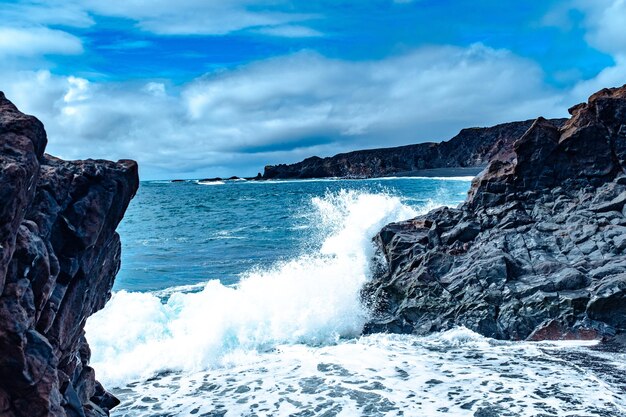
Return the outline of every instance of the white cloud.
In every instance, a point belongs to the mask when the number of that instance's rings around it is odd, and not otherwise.
[[[585,17],[584,21],[587,32],[586,38],[591,45],[614,56],[626,57],[626,0],[582,0],[575,3],[577,7],[585,13]]]
[[[174,5],[170,0],[153,0],[149,2],[142,0],[108,1],[94,0],[51,0],[49,1],[24,1],[4,6],[0,10],[0,19],[7,22],[18,21],[31,26],[42,25],[62,25],[74,27],[88,27],[95,23],[94,16],[116,17],[134,21],[139,29],[161,35],[219,35],[242,30],[267,29],[266,34],[274,36],[299,37],[310,37],[316,32],[312,29],[294,24],[308,20],[316,16],[289,11],[293,8],[284,0],[177,0]]]
[[[50,29],[45,27],[36,27],[24,28],[0,26],[0,58],[13,57],[32,57],[49,54],[59,54],[68,55],[79,54],[83,52],[82,44],[80,39],[63,31]]]
[[[267,35],[280,37],[291,38],[300,38],[321,37],[325,35],[321,32],[304,26],[292,25],[280,25],[282,26],[265,27],[255,31],[255,32]]]
[[[572,29],[573,24],[571,12],[575,10],[583,13],[581,23],[586,32],[585,39],[590,46],[608,54],[613,58],[615,64],[601,70],[598,74],[591,78],[577,82],[570,91],[563,93],[564,100],[571,103],[583,102],[593,93],[603,88],[608,87],[623,86],[626,82],[626,0],[576,0],[572,2],[564,2],[555,6],[544,18],[544,24],[555,26],[567,31]],[[579,78],[577,69],[573,68],[568,72],[561,74],[566,77]]]
[[[59,25],[84,28],[94,24],[94,20],[83,6],[80,1],[66,0],[31,1],[28,0],[24,1],[16,1],[8,3],[3,3],[0,9],[0,21],[9,22],[20,22],[24,25],[30,26],[47,25]]]
[[[576,84],[568,94],[569,100],[572,104],[585,101],[592,94],[604,88],[611,87],[618,87],[626,84],[626,57],[617,57],[616,60],[615,65],[604,69],[594,77],[588,80],[584,80]]]
[[[559,96],[543,84],[541,71],[536,64],[505,51],[475,45],[468,48],[446,46],[422,48],[405,54],[375,61],[357,62],[330,59],[310,51],[253,63],[233,70],[208,74],[174,89],[156,81],[113,83],[88,82],[80,78],[55,76],[47,72],[25,72],[0,74],[8,87],[6,94],[25,111],[35,114],[44,121],[50,137],[49,152],[68,158],[134,158],[140,162],[143,178],[182,176],[254,174],[265,164],[297,160],[313,154],[329,154],[364,147],[392,145],[449,138],[461,128],[536,117],[562,115],[567,105],[558,100]]]
[[[148,82],[143,89],[143,91],[147,92],[155,96],[160,97],[165,96],[166,92],[164,83],[154,82]]]
[[[278,11],[286,4],[281,0],[256,1],[254,8],[249,0],[179,0],[174,8],[168,0],[154,0],[148,8],[143,1],[107,2],[92,0],[53,0],[4,5],[0,12],[0,22],[19,22],[25,26],[0,26],[1,87],[22,109],[43,119],[50,136],[49,152],[68,158],[134,158],[140,162],[144,178],[183,176],[253,174],[266,163],[289,162],[316,154],[327,155],[363,147],[388,146],[449,138],[461,128],[543,116],[565,116],[565,109],[601,88],[626,83],[626,33],[621,27],[626,20],[626,0],[577,1],[547,17],[543,23],[562,26],[565,31],[574,22],[558,20],[571,6],[583,11],[588,43],[614,56],[615,64],[592,79],[577,83],[571,91],[554,90],[544,83],[542,70],[535,62],[478,44],[468,47],[440,46],[424,47],[384,59],[359,62],[331,59],[310,51],[254,62],[235,69],[210,73],[179,86],[164,79],[112,83],[71,76],[57,76],[48,71],[21,71],[17,69],[47,68],[43,56],[55,54],[79,54],[84,50],[80,39],[68,33],[45,25],[84,27],[94,24],[93,16],[122,17],[134,21],[139,28],[159,34],[216,34],[244,30],[284,37],[308,37],[324,35],[304,25],[312,16]],[[575,69],[561,76],[577,79]],[[117,47],[142,47],[141,42]]]

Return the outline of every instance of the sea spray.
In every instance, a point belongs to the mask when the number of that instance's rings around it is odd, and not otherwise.
[[[116,292],[112,302],[88,328],[96,373],[123,403],[112,411],[112,417],[152,417],[156,415],[283,416],[289,415],[384,416],[416,415],[469,417],[486,414],[623,417],[626,413],[623,391],[625,354],[592,349],[582,342],[548,344],[503,342],[485,338],[463,327],[424,337],[387,334],[349,337],[358,334],[365,313],[354,295],[369,274],[372,236],[387,222],[413,216],[441,204],[457,205],[464,197],[468,184],[454,181],[389,181],[390,188],[373,181],[342,181],[287,183],[228,183],[220,187],[147,184],[128,214],[128,227],[121,231],[127,253],[141,254],[139,265],[155,275],[138,287],[151,293]],[[213,282],[198,283],[196,271],[208,271],[207,276],[215,277],[215,263],[202,270],[190,255],[167,243],[184,236],[194,256],[218,255],[231,264],[241,255],[252,262],[237,271],[236,281],[220,278],[223,283],[244,281],[235,287]],[[183,271],[184,280],[169,281],[171,270],[153,262],[163,258]],[[147,232],[164,241],[140,250],[133,245]],[[259,261],[259,245],[272,248],[276,251],[270,262]],[[214,239],[217,230],[219,244],[201,253],[202,238]],[[139,269],[127,269],[128,278],[136,281]],[[359,192],[339,191],[342,187],[364,189]],[[266,227],[272,232],[262,236],[255,233]],[[128,282],[117,288],[137,288]],[[266,266],[249,269],[252,263]]]
[[[194,371],[222,365],[225,355],[269,350],[281,344],[296,344],[319,345],[333,343],[343,337],[351,337],[359,334],[367,318],[367,313],[359,301],[360,289],[369,276],[369,262],[373,252],[372,237],[384,224],[416,216],[416,210],[404,204],[398,196],[344,190],[312,199],[313,214],[310,219],[323,237],[317,245],[317,250],[274,265],[265,269],[253,269],[245,273],[237,286],[224,286],[217,280],[209,281],[200,292],[173,292],[164,300],[151,293],[117,292],[103,310],[91,318],[87,325],[87,336],[93,350],[92,363],[100,378],[111,386],[118,385],[130,380],[146,378],[162,370],[177,370]]]

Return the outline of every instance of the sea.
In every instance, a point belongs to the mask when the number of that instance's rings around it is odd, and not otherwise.
[[[110,302],[87,321],[86,333],[97,378],[122,401],[111,416],[304,416],[461,416],[484,417],[513,416],[585,416],[626,417],[626,353],[611,351],[596,342],[508,342],[489,339],[462,327],[424,337],[390,334],[361,335],[370,313],[360,302],[360,289],[370,279],[377,254],[372,239],[385,224],[414,217],[440,206],[457,206],[466,199],[471,177],[423,178],[410,177],[367,180],[226,181],[202,182],[143,181],[119,228],[123,244],[122,264]]]

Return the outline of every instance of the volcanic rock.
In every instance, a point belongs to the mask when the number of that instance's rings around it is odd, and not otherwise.
[[[397,175],[408,176],[448,176],[452,168],[457,175],[476,175],[497,155],[509,156],[512,152],[512,144],[528,130],[534,121],[527,121],[507,123],[485,128],[472,128],[464,129],[456,136],[448,141],[437,143],[432,142],[389,148],[362,150],[339,154],[328,158],[311,157],[297,163],[288,165],[265,166],[263,179],[314,178],[335,177],[358,178],[367,178]],[[567,119],[557,119],[550,121],[556,126],[562,125]]]
[[[608,338],[626,331],[626,117],[626,91],[625,87],[601,90],[584,103],[570,109],[572,118],[563,124],[540,118],[513,144],[511,154],[499,154],[473,182],[467,201],[457,208],[441,208],[411,220],[387,225],[375,238],[382,259],[376,275],[363,291],[364,300],[374,309],[374,317],[366,328],[366,332],[383,331],[423,334],[463,325],[486,336],[502,339],[571,339]]]
[[[22,114],[0,91],[0,415],[4,417],[65,416],[104,416],[119,402],[96,381],[93,369],[89,365],[90,353],[83,330],[87,317],[102,308],[111,295],[113,282],[120,265],[120,239],[115,230],[138,187],[138,171],[135,161],[123,160],[116,163],[102,160],[64,161],[43,153],[48,142],[42,122],[33,117]]]

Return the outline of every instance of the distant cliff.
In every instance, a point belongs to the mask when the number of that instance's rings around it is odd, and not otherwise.
[[[117,162],[95,160],[64,161],[43,153],[48,140],[42,123],[34,117],[22,114],[0,91],[0,417],[92,417],[108,415],[108,410],[119,402],[95,380],[94,370],[89,366],[90,352],[83,330],[87,318],[102,307],[110,297],[115,276],[120,266],[120,239],[115,230],[138,187],[138,171],[135,161],[124,160]]]
[[[311,178],[338,177],[369,178],[396,175],[418,175],[424,170],[447,168],[484,168],[497,154],[511,154],[512,144],[518,139],[531,127],[533,120],[507,123],[485,128],[472,128],[464,129],[456,136],[448,141],[437,143],[425,143],[396,147],[354,151],[325,158],[312,157],[291,165],[283,164],[265,167],[263,179]],[[551,122],[557,126],[562,125],[567,119],[556,119]]]

